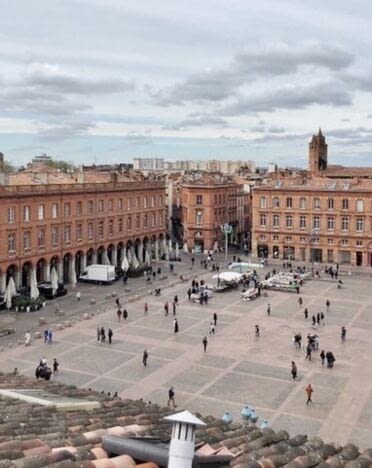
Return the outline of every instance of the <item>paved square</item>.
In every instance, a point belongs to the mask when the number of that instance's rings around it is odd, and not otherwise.
[[[137,302],[126,303],[121,299],[129,314],[129,320],[118,322],[114,306],[100,306],[102,311],[91,320],[82,320],[72,327],[56,333],[56,343],[45,346],[42,341],[34,341],[29,349],[19,346],[0,353],[0,371],[11,371],[15,367],[32,376],[38,360],[44,355],[50,362],[55,356],[61,362],[61,373],[55,379],[70,384],[113,393],[117,390],[122,398],[139,398],[166,405],[168,387],[175,386],[177,407],[221,417],[226,409],[239,421],[242,406],[248,404],[255,408],[261,421],[265,417],[274,428],[288,430],[291,434],[305,433],[343,444],[352,441],[363,449],[371,445],[372,426],[372,291],[370,279],[346,277],[343,289],[338,290],[335,282],[314,280],[306,283],[301,292],[304,303],[300,309],[297,294],[270,291],[253,301],[242,302],[240,289],[214,295],[207,305],[201,306],[188,301],[186,293],[189,284],[177,285],[163,291],[161,297],[144,296]],[[336,362],[333,370],[321,365],[319,351],[313,352],[312,361],[305,360],[304,351],[296,349],[293,344],[293,335],[300,331],[305,345],[307,333],[319,335],[320,349],[330,350],[335,354]],[[178,336],[173,333],[172,305],[168,317],[164,317],[164,301],[172,302],[175,294],[180,298],[177,313],[180,329]],[[96,328],[103,325],[114,330],[113,344],[96,342]],[[311,317],[322,311],[325,313],[325,326],[311,327]],[[313,403],[307,407],[304,388],[309,382],[314,386]],[[216,334],[209,337],[209,327],[214,311],[218,314]],[[295,361],[298,368],[298,381],[291,381],[290,369],[291,361]],[[348,330],[345,344],[340,341],[340,329],[343,324]],[[142,354],[145,347],[149,354],[148,367],[142,366]],[[143,305],[147,301],[149,305],[149,316],[143,317]],[[208,339],[207,353],[203,353],[202,340],[205,335]],[[260,337],[256,338],[254,332],[255,323],[260,326]],[[326,312],[325,302],[328,298],[331,302],[330,312]],[[266,316],[267,303],[271,303],[271,316]],[[309,309],[309,320],[304,319],[304,307]],[[202,276],[210,283],[212,274],[208,272]]]

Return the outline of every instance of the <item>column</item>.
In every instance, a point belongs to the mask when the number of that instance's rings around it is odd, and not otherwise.
[[[87,264],[87,259],[86,254],[83,254],[81,257],[81,273],[82,273],[86,270]]]
[[[139,244],[138,249],[138,260],[140,265],[144,264],[143,263],[143,244],[142,240]]]
[[[2,273],[1,278],[1,280],[0,289],[2,293],[5,293],[6,287],[6,273]]]
[[[19,289],[21,284],[21,273],[18,269],[14,274],[14,279],[16,286],[17,289]]]
[[[51,270],[50,262],[46,262],[45,266],[44,275],[45,281],[50,282],[50,268]]]
[[[159,260],[159,243],[157,238],[156,237],[154,244],[155,259],[157,263]]]
[[[68,279],[69,283],[72,283],[73,277],[73,270],[75,267],[75,260],[73,256],[69,261],[68,270]]]
[[[111,260],[112,265],[116,267],[117,263],[117,248],[116,245],[112,251]]]
[[[63,283],[63,265],[62,260],[60,260],[57,265],[58,281],[61,283]]]
[[[98,252],[94,251],[92,257],[92,264],[97,264],[97,253]]]

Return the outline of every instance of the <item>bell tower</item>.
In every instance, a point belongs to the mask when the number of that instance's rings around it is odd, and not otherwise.
[[[311,142],[309,144],[309,169],[312,174],[318,174],[322,171],[325,171],[327,168],[327,158],[328,146],[324,136],[319,128],[318,134],[312,136]]]

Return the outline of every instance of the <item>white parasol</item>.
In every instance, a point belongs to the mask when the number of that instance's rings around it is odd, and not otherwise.
[[[77,277],[75,268],[73,265],[72,269],[71,282],[73,288],[75,288],[77,281]]]
[[[179,257],[179,246],[178,242],[176,242],[175,253],[177,260]]]
[[[243,275],[239,273],[231,271],[225,271],[213,276],[213,279],[219,279],[220,281],[229,282],[233,282],[240,281]]]
[[[145,261],[146,265],[150,265],[151,263],[151,256],[148,250],[146,250],[145,253]]]
[[[111,265],[110,261],[107,254],[107,251],[105,250],[102,256],[102,260],[104,265]]]
[[[58,288],[58,283],[59,281],[58,274],[55,267],[52,267],[51,272],[51,283],[53,295],[55,294]]]
[[[134,269],[138,269],[139,267],[139,263],[137,258],[134,252],[133,251],[132,265]]]
[[[126,272],[127,272],[129,268],[129,262],[126,256],[124,256],[121,266],[121,267],[125,273]]]
[[[32,300],[36,300],[39,296],[39,294],[40,294],[37,286],[36,269],[33,269],[31,273],[30,288],[30,296]]]
[[[183,246],[183,249],[185,253],[189,253],[189,251],[188,246],[186,241]]]
[[[16,293],[16,288],[14,280],[12,276],[10,276],[8,282],[4,297],[4,302],[5,300],[7,309],[10,309],[12,305],[12,299]]]
[[[173,250],[172,241],[170,238],[168,242],[169,254],[171,254]]]

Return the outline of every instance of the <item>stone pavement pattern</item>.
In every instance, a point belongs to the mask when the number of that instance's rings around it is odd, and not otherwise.
[[[255,409],[261,419],[267,418],[274,429],[285,429],[292,433],[305,433],[310,436],[319,435],[326,441],[334,441],[342,444],[353,442],[363,449],[372,445],[372,293],[369,279],[345,279],[344,289],[337,290],[336,283],[328,281],[308,281],[301,292],[304,302],[302,309],[298,304],[298,294],[274,292],[250,302],[241,302],[240,291],[215,294],[206,307],[189,302],[186,295],[188,284],[177,285],[167,290],[159,297],[149,296],[134,303],[126,304],[130,320],[118,322],[114,308],[56,334],[56,343],[48,346],[37,340],[27,349],[21,346],[0,353],[0,371],[11,371],[16,367],[27,375],[33,375],[37,361],[44,355],[50,361],[56,356],[61,364],[61,375],[55,378],[62,382],[106,392],[118,392],[122,397],[139,398],[165,405],[167,398],[167,391],[170,385],[175,386],[177,406],[219,417],[227,410],[239,421],[242,406],[247,403]],[[315,331],[320,337],[320,348],[333,351],[337,360],[334,369],[322,368],[317,352],[311,362],[305,361],[303,352],[295,349],[292,342],[293,333],[300,331],[303,337],[314,332],[310,319],[305,321],[303,313],[304,307],[308,307],[310,315],[322,311],[326,314],[326,325]],[[163,306],[166,300],[171,301],[176,293],[181,301],[177,313],[180,329],[178,336],[174,336],[172,308],[168,317],[164,317]],[[208,332],[212,316],[215,311],[219,314],[216,335],[208,338],[208,353],[203,353],[201,340]],[[114,330],[113,344],[96,342],[96,328],[101,325]],[[310,382],[314,387],[313,406],[306,406],[304,388]],[[298,364],[299,380],[293,383],[290,378],[290,363],[293,359]],[[145,347],[149,353],[149,364],[146,369],[142,364],[142,354]],[[347,327],[347,339],[344,344],[340,339],[340,329],[343,324]],[[258,340],[254,335],[254,324],[260,324],[261,336]],[[146,300],[149,304],[149,316],[143,317],[143,305]],[[325,312],[325,299],[332,301],[330,313]],[[271,317],[266,317],[267,302],[271,304]]]

